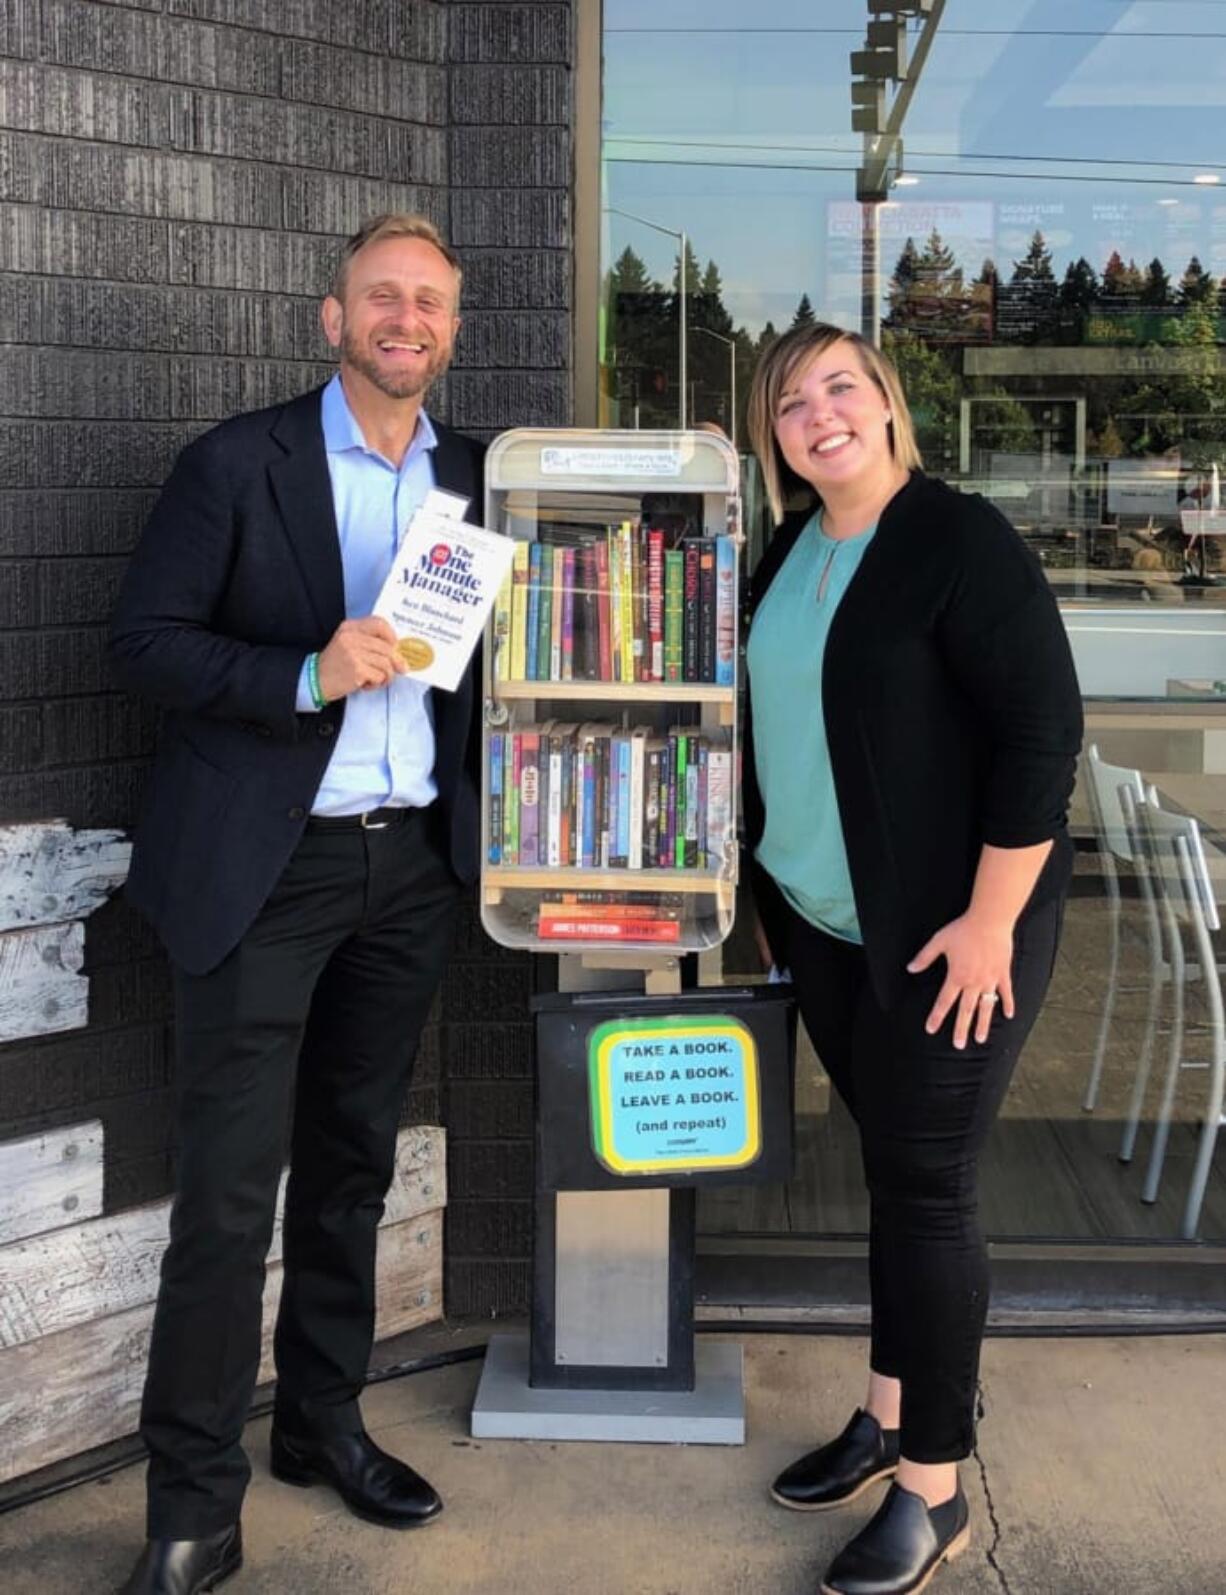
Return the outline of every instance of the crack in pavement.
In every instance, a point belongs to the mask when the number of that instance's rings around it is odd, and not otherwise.
[[[986,1561],[994,1573],[1004,1595],[1012,1595],[1011,1587],[997,1557],[1002,1535],[1001,1526],[988,1478],[986,1464],[979,1447],[977,1426],[976,1435],[972,1453],[978,1468],[992,1530],[992,1540],[986,1551]],[[981,1381],[977,1388],[977,1422],[983,1418],[985,1407],[984,1387]]]

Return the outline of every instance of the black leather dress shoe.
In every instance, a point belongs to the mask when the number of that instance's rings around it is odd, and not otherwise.
[[[404,1528],[417,1527],[436,1518],[442,1510],[442,1500],[430,1484],[406,1464],[382,1451],[365,1432],[319,1439],[298,1438],[274,1429],[271,1438],[271,1472],[278,1480],[303,1487],[323,1482],[333,1487],[355,1515],[384,1526]]]
[[[961,1554],[969,1545],[968,1506],[960,1484],[951,1500],[931,1509],[921,1497],[894,1482],[878,1512],[835,1558],[821,1586],[822,1595],[916,1595],[926,1588],[942,1564]]]
[[[851,1502],[876,1481],[892,1476],[897,1468],[899,1456],[899,1430],[882,1430],[875,1418],[859,1408],[838,1438],[799,1459],[780,1474],[770,1490],[776,1502],[793,1510],[810,1511],[828,1510]]]
[[[119,1595],[202,1595],[213,1590],[242,1566],[242,1545],[241,1526],[236,1524],[211,1537],[191,1540],[150,1539],[129,1578]]]

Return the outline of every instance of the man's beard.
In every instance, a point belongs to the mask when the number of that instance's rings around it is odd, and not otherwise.
[[[428,359],[424,370],[415,371],[387,369],[381,366],[351,334],[347,328],[342,328],[341,359],[365,377],[386,396],[395,399],[413,398],[423,394],[446,370],[450,362],[450,352],[427,345]],[[397,341],[424,341],[397,338]],[[385,332],[384,337],[395,336]]]

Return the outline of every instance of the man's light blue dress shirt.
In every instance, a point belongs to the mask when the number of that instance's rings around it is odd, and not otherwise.
[[[369,617],[408,521],[436,482],[431,451],[437,446],[436,434],[425,412],[420,413],[415,434],[399,468],[367,446],[336,375],[322,394],[322,424],[342,559],[346,618]],[[347,698],[342,726],[311,811],[318,816],[340,816],[388,806],[426,807],[438,795],[433,776],[435,749],[430,689],[407,677],[396,676],[386,688],[356,691]],[[299,712],[312,712],[313,706],[304,664],[296,699]]]

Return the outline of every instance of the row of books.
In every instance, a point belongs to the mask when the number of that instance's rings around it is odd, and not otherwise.
[[[732,755],[727,742],[691,726],[678,726],[661,735],[646,727],[622,728],[603,723],[572,724],[551,721],[491,734],[489,741],[488,861],[491,865],[599,869],[719,869],[732,845]]]
[[[680,941],[684,903],[681,894],[639,892],[560,891],[544,893],[537,909],[537,934],[544,940],[602,941],[668,944]]]
[[[499,595],[494,612],[494,675],[500,681],[690,682],[734,685],[737,624],[735,609],[736,544],[730,536],[691,537],[670,548],[666,531],[626,520],[617,527],[556,543],[547,537],[516,543],[512,570]]]

